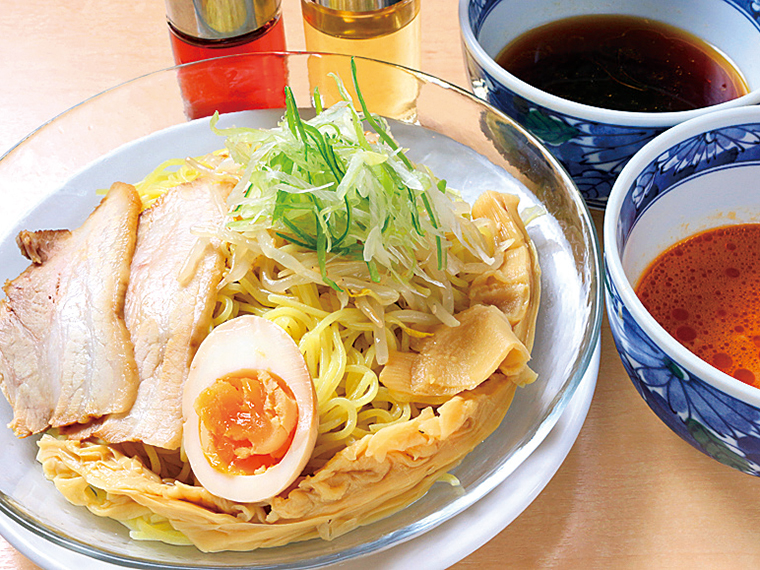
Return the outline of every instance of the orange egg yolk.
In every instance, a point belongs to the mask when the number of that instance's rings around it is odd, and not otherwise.
[[[193,406],[200,419],[200,440],[203,451],[212,466],[219,471],[233,475],[251,475],[262,471],[278,463],[290,447],[295,433],[298,420],[298,406],[292,392],[282,379],[264,370],[244,370],[221,377],[199,394]]]

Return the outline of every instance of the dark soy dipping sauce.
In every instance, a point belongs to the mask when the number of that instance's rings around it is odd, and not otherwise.
[[[523,34],[504,48],[495,61],[503,68],[530,85],[557,96],[588,105],[623,111],[656,112],[683,111],[721,103],[749,93],[746,82],[736,67],[714,48],[692,34],[662,23],[638,17],[614,15],[594,15],[568,18],[545,25]]]

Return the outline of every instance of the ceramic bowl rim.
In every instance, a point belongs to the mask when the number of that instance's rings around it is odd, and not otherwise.
[[[626,308],[636,323],[656,344],[659,348],[675,361],[696,374],[699,379],[738,400],[760,408],[760,389],[748,385],[719,370],[698,357],[683,346],[661,326],[647,310],[638,298],[623,269],[622,261],[618,251],[618,227],[621,208],[637,176],[662,153],[677,144],[707,131],[748,123],[760,123],[760,107],[749,106],[718,111],[700,116],[675,126],[656,137],[641,149],[625,166],[615,182],[608,199],[603,226],[603,255],[606,267],[606,278],[612,282]]]
[[[760,103],[760,88],[751,91],[745,95],[716,105],[685,111],[663,112],[656,113],[613,110],[579,103],[556,96],[532,86],[513,75],[497,64],[487,53],[475,36],[469,14],[469,10],[472,0],[459,0],[459,25],[465,52],[475,59],[479,65],[502,84],[524,98],[546,108],[572,117],[620,127],[643,127],[648,128],[669,127],[690,119],[721,110]]]

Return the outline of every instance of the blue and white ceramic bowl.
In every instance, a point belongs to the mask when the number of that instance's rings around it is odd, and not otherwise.
[[[624,365],[638,392],[664,423],[691,445],[714,459],[749,474],[760,475],[760,389],[745,384],[713,367],[690,352],[665,331],[646,310],[635,294],[634,287],[647,266],[665,249],[684,238],[710,228],[739,223],[760,223],[760,107],[744,107],[707,114],[674,127],[645,146],[625,167],[612,188],[605,214],[604,227],[604,249],[607,309],[611,330]]]
[[[603,208],[616,177],[634,153],[664,130],[691,118],[720,109],[760,103],[760,0],[561,0],[460,0],[459,15],[465,59],[473,92],[509,115],[539,138],[569,171],[590,207]],[[741,70],[752,92],[747,95],[719,105],[690,111],[659,113],[626,112],[598,108],[569,101],[532,87],[501,68],[494,59],[509,42],[528,30],[558,19],[587,14],[622,14],[648,18],[679,27],[703,39],[723,52]]]

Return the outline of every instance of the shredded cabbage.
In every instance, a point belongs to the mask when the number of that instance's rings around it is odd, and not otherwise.
[[[131,519],[119,521],[130,530],[129,535],[133,540],[155,540],[174,545],[182,546],[194,544],[184,534],[174,529],[168,519],[160,515],[154,514],[148,514]]]

